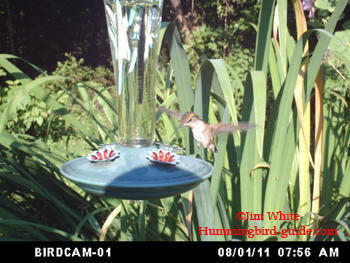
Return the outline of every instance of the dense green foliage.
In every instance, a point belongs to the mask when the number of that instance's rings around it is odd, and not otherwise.
[[[32,93],[28,93],[16,106],[17,112],[13,114],[7,123],[8,130],[15,133],[32,135],[37,138],[48,140],[52,143],[65,138],[70,134],[75,132],[65,123],[64,119],[49,108],[44,102],[36,98]],[[108,68],[100,66],[94,69],[84,65],[84,59],[78,60],[70,54],[66,54],[67,60],[63,62],[57,62],[57,68],[51,74],[66,78],[56,82],[44,84],[45,90],[51,94],[55,100],[63,104],[67,102],[68,96],[77,95],[76,90],[77,84],[83,81],[93,81],[100,84],[105,87],[111,86],[114,81],[113,73]],[[7,80],[1,90],[1,94],[0,101],[4,109],[17,91],[23,89],[23,84],[16,80]],[[78,103],[74,102],[70,105],[66,105],[77,118],[88,125],[92,126],[91,120],[81,113],[81,109]],[[45,76],[47,73],[40,73],[39,78]],[[2,69],[3,76],[8,75]]]
[[[194,39],[182,46],[179,33],[174,23],[162,23],[161,37],[167,40],[170,62],[161,61],[157,86],[157,98],[160,105],[183,112],[192,109],[205,120],[212,122],[221,121],[235,123],[240,120],[256,123],[259,128],[243,134],[219,135],[216,142],[219,153],[215,156],[201,148],[196,147],[188,128],[170,142],[184,146],[187,154],[204,159],[213,164],[215,171],[211,178],[191,191],[172,197],[157,200],[129,201],[98,197],[81,190],[61,175],[59,168],[63,163],[91,152],[98,144],[118,141],[117,115],[112,72],[105,67],[92,68],[83,64],[83,60],[70,55],[62,62],[58,62],[53,74],[48,74],[29,62],[16,58],[16,62],[36,70],[39,76],[35,79],[30,78],[22,68],[12,63],[13,55],[0,54],[0,240],[223,240],[350,240],[350,168],[348,144],[350,140],[349,113],[348,105],[350,56],[348,22],[341,19],[347,2],[337,2],[337,6],[323,5],[326,1],[316,1],[316,18],[311,21],[307,32],[305,16],[299,1],[293,1],[290,7],[283,1],[262,1],[260,10],[250,1],[241,1],[248,18],[239,24],[239,29],[248,33],[254,26],[243,24],[250,22],[248,10],[259,10],[254,48],[230,40],[236,30],[234,24],[217,23],[217,29],[208,24],[200,26],[192,32]],[[168,141],[178,123],[159,112],[157,116],[157,141]],[[319,229],[337,231],[336,235],[253,234],[254,229],[275,229],[282,232],[304,227],[314,233]],[[212,229],[247,229],[247,235],[200,235],[200,226]],[[299,219],[284,220],[269,219],[268,213],[279,212],[299,214]],[[239,220],[238,212],[263,215],[266,220]],[[208,1],[202,10],[217,5],[216,13],[223,17],[233,10],[224,11],[213,1]],[[276,15],[292,12],[297,26],[290,31],[286,16]],[[224,42],[217,42],[213,38],[228,38],[226,49]],[[277,23],[279,30],[278,36],[271,32]],[[315,34],[320,34],[319,42]]]

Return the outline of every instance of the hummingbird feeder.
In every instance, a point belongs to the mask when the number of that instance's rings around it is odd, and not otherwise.
[[[62,165],[60,170],[63,175],[83,189],[93,194],[122,199],[143,200],[173,196],[190,190],[211,176],[214,170],[212,165],[202,160],[176,153],[183,148],[155,143],[155,130],[156,96],[155,92],[158,56],[157,52],[163,0],[124,1],[110,0],[104,0],[105,10],[115,78],[117,98],[119,142],[115,143],[99,145],[101,149],[93,152],[87,156],[69,161]]]

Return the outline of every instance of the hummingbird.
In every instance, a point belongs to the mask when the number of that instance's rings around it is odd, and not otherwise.
[[[167,109],[163,107],[158,107],[159,110],[166,113],[169,116],[178,118],[180,121],[180,125],[174,132],[170,137],[171,138],[181,127],[186,126],[190,127],[197,144],[198,149],[201,145],[205,148],[207,148],[214,153],[219,153],[215,145],[215,136],[219,133],[230,133],[238,131],[242,132],[256,127],[254,124],[243,122],[239,122],[237,126],[228,123],[224,123],[220,122],[218,123],[208,124],[192,111],[188,111],[183,114]]]

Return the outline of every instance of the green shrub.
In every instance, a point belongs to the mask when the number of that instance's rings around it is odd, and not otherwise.
[[[235,70],[229,68],[223,59],[209,59],[199,48],[191,47],[202,60],[195,79],[191,77],[189,58],[181,43],[179,33],[174,23],[163,23],[161,33],[168,41],[171,63],[158,73],[165,78],[157,85],[157,98],[161,105],[184,112],[191,109],[202,118],[212,123],[218,120],[235,123],[239,120],[256,123],[258,128],[241,134],[235,133],[232,137],[225,134],[218,136],[216,143],[218,154],[213,155],[202,148],[196,148],[190,129],[186,129],[170,142],[185,146],[186,153],[213,163],[214,172],[211,178],[192,190],[174,197],[138,202],[104,199],[88,194],[67,182],[57,170],[61,164],[82,154],[57,149],[31,137],[29,142],[16,134],[10,135],[5,128],[6,122],[16,110],[17,103],[30,92],[63,118],[92,150],[100,143],[116,141],[117,117],[116,103],[108,88],[100,84],[89,82],[79,83],[70,90],[78,93],[74,97],[61,85],[65,99],[63,104],[52,94],[48,93],[40,86],[51,81],[59,82],[60,76],[43,76],[33,81],[8,61],[12,55],[0,55],[0,64],[19,81],[12,85],[22,86],[2,110],[0,121],[0,227],[0,239],[25,240],[144,240],[223,240],[284,240],[349,240],[350,167],[348,145],[350,134],[348,109],[340,93],[336,95],[332,81],[324,80],[328,73],[331,80],[334,73],[320,70],[331,39],[347,47],[330,32],[334,32],[336,24],[347,4],[345,1],[339,2],[328,20],[324,30],[306,30],[304,12],[295,0],[295,17],[299,22],[297,28],[299,39],[293,39],[289,34],[286,16],[279,15],[279,34],[276,41],[271,41],[272,23],[276,9],[275,1],[262,1],[253,66],[243,82]],[[337,231],[337,235],[253,235],[199,235],[200,227],[212,229],[274,229],[278,232],[304,227],[314,234],[317,229],[331,229]],[[157,121],[162,120],[162,125],[157,126],[157,141],[168,141],[177,124],[164,114],[157,113]],[[232,88],[233,81],[244,90],[241,119],[236,109],[236,101]],[[313,32],[323,33],[312,52],[303,53]],[[78,115],[84,115],[92,121],[90,126],[75,117],[70,105],[75,99],[79,105]],[[298,218],[281,220],[269,218],[268,213],[299,214]],[[240,220],[238,212],[247,214],[262,215],[265,220]],[[269,119],[266,115],[268,89],[273,90],[272,107]],[[283,15],[287,8],[285,1],[279,1],[276,12]],[[314,152],[311,143],[312,123],[316,123],[313,138]],[[345,77],[346,69],[340,63],[337,68]],[[346,66],[350,64],[345,55],[341,59]],[[98,111],[95,106],[97,100],[101,106]],[[271,88],[267,80],[269,72],[271,80]],[[82,214],[81,207],[85,208],[86,214]],[[41,207],[49,209],[42,212]]]
[[[8,120],[7,126],[10,131],[19,134],[28,134],[44,140],[50,139],[53,143],[60,140],[73,132],[66,124],[63,118],[58,114],[53,111],[42,101],[36,98],[32,93],[27,93],[17,105],[17,109]],[[83,65],[85,60],[81,59],[78,61],[71,54],[66,54],[67,60],[63,62],[58,62],[56,70],[51,74],[64,77],[65,79],[45,83],[43,87],[48,93],[52,94],[53,98],[67,107],[76,116],[82,115],[78,105],[73,99],[71,104],[66,104],[69,96],[73,97],[80,97],[76,90],[77,84],[83,81],[93,81],[106,87],[111,86],[114,81],[114,76],[110,69],[100,66],[94,69]],[[12,97],[19,90],[23,89],[23,85],[17,80],[5,80],[6,86],[0,89],[0,101],[2,109],[5,108]],[[88,125],[93,126],[87,117],[84,121]],[[41,73],[38,78],[45,76],[47,73]],[[2,78],[6,78],[6,72],[3,71]],[[80,118],[84,118],[83,114]]]

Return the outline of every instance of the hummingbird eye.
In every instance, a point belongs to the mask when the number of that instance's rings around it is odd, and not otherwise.
[[[192,118],[190,118],[187,123],[191,122],[192,120]]]

